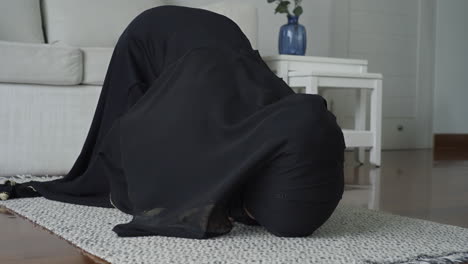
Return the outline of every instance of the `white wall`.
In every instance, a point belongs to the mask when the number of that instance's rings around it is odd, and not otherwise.
[[[328,0],[305,0],[303,3],[304,13],[301,17],[299,22],[305,26],[308,34],[308,42],[306,55],[321,56],[328,56],[330,48],[330,16],[332,1]],[[259,19],[259,31],[258,48],[261,55],[265,56],[278,54],[278,34],[280,26],[287,22],[286,14],[274,14],[275,4],[268,4],[266,0],[225,0],[228,1],[245,2],[253,4],[257,7]],[[171,4],[191,6],[198,6],[218,2],[222,2],[222,0],[166,0],[166,3]]]
[[[436,37],[435,60],[434,116],[434,133],[468,133],[468,25],[468,0],[438,0],[436,10]]]

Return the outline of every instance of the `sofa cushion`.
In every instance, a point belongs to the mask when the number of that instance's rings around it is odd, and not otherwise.
[[[0,41],[0,82],[23,83],[60,85],[72,85],[81,83],[83,75],[83,61],[81,49],[77,48],[57,45],[25,43],[15,42]]]
[[[0,83],[0,176],[8,176],[22,174],[42,175],[46,174],[53,175],[64,175],[68,172],[79,155],[91,123],[101,90],[101,86],[89,86],[85,85],[69,86],[60,86]]]
[[[235,2],[222,2],[198,7],[200,8],[224,15],[232,20],[238,24],[238,25],[250,41],[254,49],[258,48],[257,47],[257,31],[258,33],[257,24],[258,24],[257,17],[257,11],[255,6],[251,4]]]
[[[84,57],[83,66],[84,64],[84,72],[82,84],[86,84],[97,85],[102,85],[107,72],[108,66],[114,50],[114,48],[88,47],[84,47],[80,49],[82,49]]]
[[[37,43],[44,43],[44,36],[42,28],[40,2],[39,0],[0,0],[0,40]]]
[[[162,4],[161,0],[78,0],[43,0],[43,12],[47,42],[50,43],[59,42],[63,42],[73,46],[86,47],[114,47],[120,35],[133,18],[145,10]]]

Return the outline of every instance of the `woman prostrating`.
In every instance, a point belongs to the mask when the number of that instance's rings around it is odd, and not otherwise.
[[[202,239],[226,234],[233,228],[233,221],[262,226],[274,235],[292,237],[310,235],[328,219],[343,195],[343,159],[345,146],[342,132],[333,114],[328,111],[325,100],[318,95],[297,94],[270,70],[236,24],[227,17],[201,9],[171,6],[162,6],[147,10],[135,18],[120,36],[112,56],[92,123],[82,150],[69,173],[63,179],[47,182],[5,183],[0,188],[8,198],[43,196],[48,199],[77,204],[115,208],[134,216],[132,222],[119,224],[113,230],[120,236],[137,236],[156,235]]]

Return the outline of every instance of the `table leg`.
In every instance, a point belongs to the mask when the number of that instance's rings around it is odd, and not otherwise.
[[[309,79],[308,80],[305,87],[305,93],[308,94],[318,94],[318,78],[316,77],[311,76],[307,78]]]
[[[364,89],[358,89],[356,90],[355,113],[355,130],[366,130],[366,121],[367,99],[367,91]],[[359,147],[355,149],[355,155],[356,159],[359,163],[363,164],[365,160],[365,148],[363,147]]]
[[[382,80],[376,80],[374,90],[373,88],[371,96],[370,119],[370,129],[374,135],[373,146],[370,152],[370,162],[376,166],[380,167],[381,163],[381,135],[382,113]]]
[[[369,195],[369,200],[368,209],[371,209],[376,210],[380,209],[380,205],[381,195],[380,196],[381,190],[381,175],[380,168],[371,168],[369,172],[371,187]]]

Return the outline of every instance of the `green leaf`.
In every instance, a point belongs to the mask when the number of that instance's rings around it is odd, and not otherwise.
[[[288,5],[289,7],[290,2],[288,1],[283,1],[281,2],[280,2],[275,10],[275,14],[278,13],[285,13],[289,14]]]
[[[299,17],[302,13],[303,15],[303,8],[301,6],[297,6],[293,11],[294,15],[298,16]]]
[[[267,0],[268,3],[272,3],[276,1],[277,0]]]

